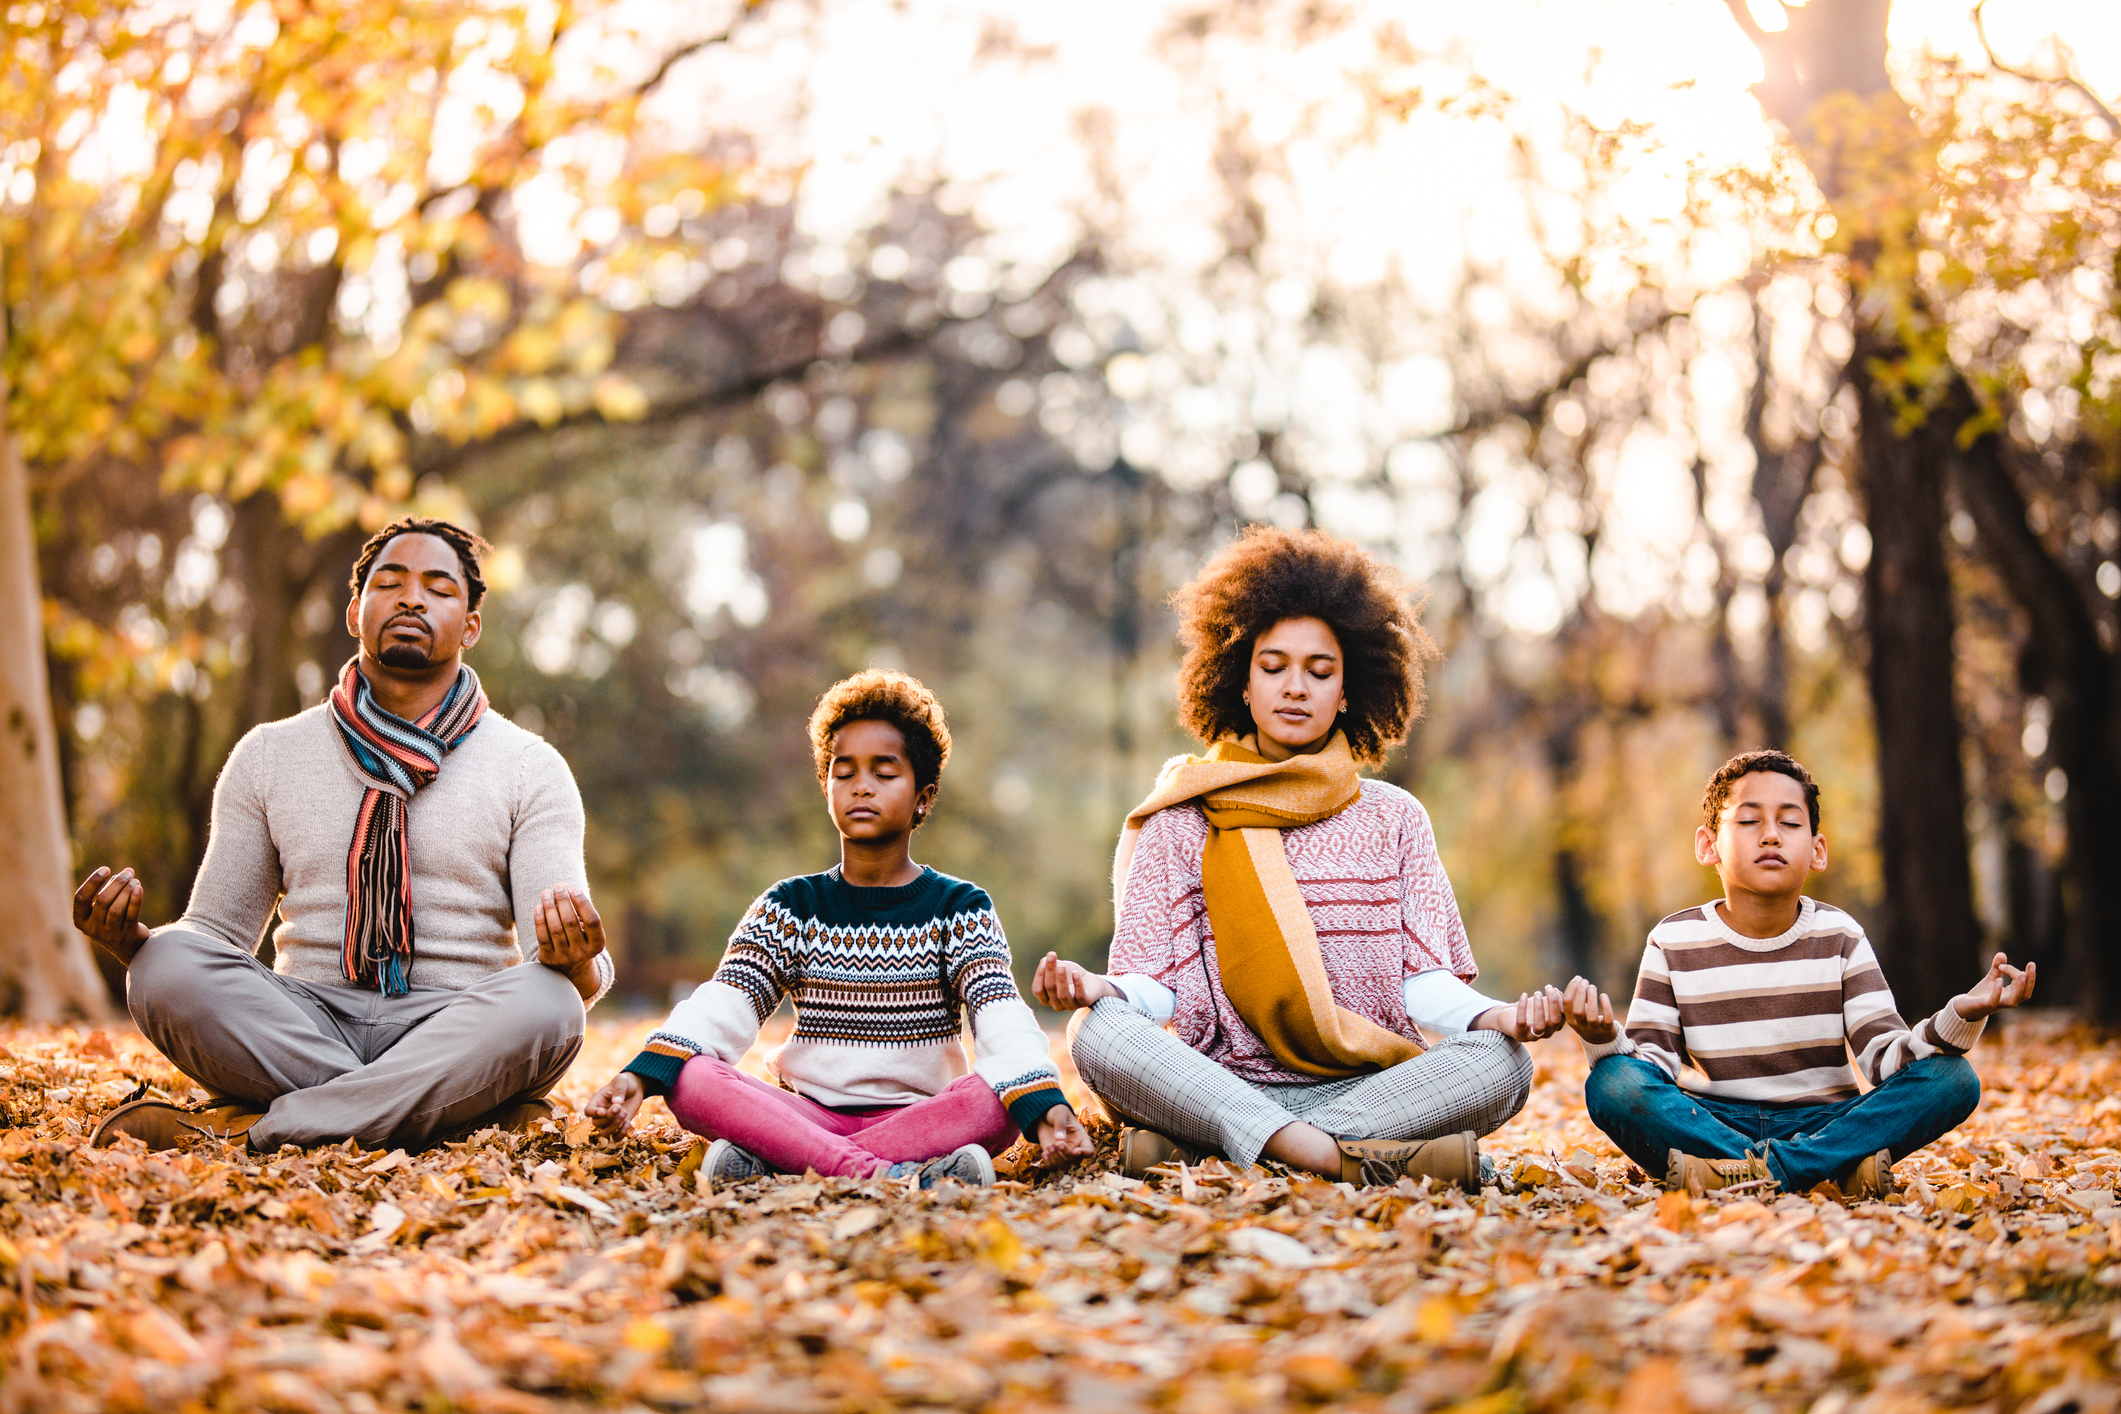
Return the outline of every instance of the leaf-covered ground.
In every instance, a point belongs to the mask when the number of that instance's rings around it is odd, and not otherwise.
[[[260,1161],[216,1146],[159,1155],[81,1147],[97,1116],[146,1084],[185,1098],[191,1089],[130,1031],[0,1030],[0,1410],[707,1409],[845,1411],[898,1407],[1223,1410],[1322,1405],[1485,1414],[1584,1409],[1640,1414],[1787,1408],[1829,1414],[1956,1408],[2036,1414],[2115,1409],[2121,1328],[2121,1051],[2080,1034],[2021,1026],[1976,1054],[1988,1089],[1979,1114],[1946,1144],[1901,1165],[1903,1201],[1847,1207],[1825,1192],[1763,1201],[1661,1196],[1588,1126],[1580,1105],[1583,1058],[1572,1040],[1546,1044],[1531,1105],[1489,1144],[1523,1191],[1467,1197],[1416,1189],[1366,1190],[1213,1163],[1139,1184],[1114,1175],[1108,1152],[1057,1175],[1025,1171],[993,1192],[906,1193],[900,1184],[787,1177],[711,1192],[681,1167],[691,1145],[656,1104],[622,1141],[597,1137],[572,1111],[633,1049],[647,1025],[600,1024],[559,1097],[567,1114],[549,1135],[495,1136],[414,1156],[336,1148]]]

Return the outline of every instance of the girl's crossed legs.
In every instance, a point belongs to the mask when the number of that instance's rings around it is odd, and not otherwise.
[[[1020,1134],[991,1087],[976,1075],[965,1075],[930,1097],[897,1107],[835,1109],[767,1083],[717,1059],[698,1055],[686,1062],[668,1101],[672,1113],[687,1130],[711,1139],[725,1139],[756,1156],[772,1170],[787,1173],[813,1171],[822,1176],[871,1177],[897,1162],[924,1162],[974,1142],[996,1156],[1016,1141]]]

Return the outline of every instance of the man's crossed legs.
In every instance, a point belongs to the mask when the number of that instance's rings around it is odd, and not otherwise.
[[[128,1008],[144,1034],[177,1068],[217,1096],[266,1111],[249,1129],[250,1147],[264,1153],[288,1143],[305,1146],[353,1138],[365,1147],[419,1147],[512,1102],[542,1097],[563,1075],[580,1049],[586,1022],[581,997],[565,975],[532,962],[496,971],[464,990],[416,989],[394,998],[371,989],[305,983],[275,973],[250,954],[208,935],[175,926],[159,929],[143,944],[128,969]]]

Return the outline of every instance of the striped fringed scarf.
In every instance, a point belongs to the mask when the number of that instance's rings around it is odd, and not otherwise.
[[[409,722],[378,706],[355,660],[347,662],[330,697],[333,716],[355,770],[367,781],[348,855],[348,901],[342,961],[346,978],[360,986],[374,985],[391,997],[407,994],[414,943],[407,851],[407,806],[414,792],[436,780],[446,755],[478,724],[488,704],[475,672],[464,666],[442,702],[416,722]]]

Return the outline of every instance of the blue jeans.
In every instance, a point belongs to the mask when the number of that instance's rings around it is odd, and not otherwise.
[[[1585,1099],[1592,1121],[1655,1180],[1663,1180],[1672,1148],[1702,1158],[1764,1157],[1785,1192],[1803,1192],[1828,1179],[1841,1180],[1863,1159],[1885,1148],[1895,1161],[1933,1142],[1970,1116],[1980,1100],[1980,1080],[1964,1057],[1935,1055],[1907,1064],[1868,1093],[1852,1099],[1820,1105],[1770,1105],[1707,1097],[1681,1088],[1663,1069],[1635,1057],[1615,1055],[1599,1060],[1587,1077]]]

